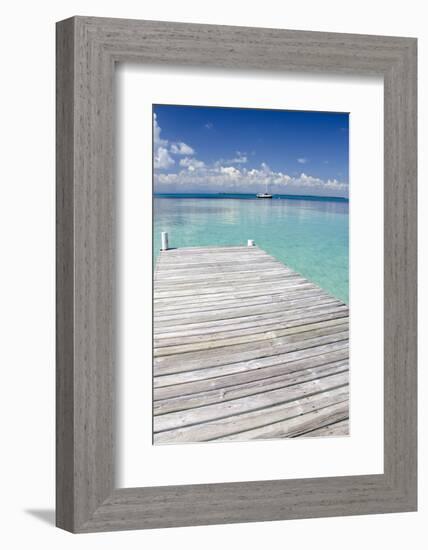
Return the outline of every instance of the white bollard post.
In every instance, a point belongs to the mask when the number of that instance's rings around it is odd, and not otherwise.
[[[255,246],[254,240],[248,240],[247,242],[247,246],[250,247]]]
[[[168,233],[166,232],[162,232],[161,235],[161,239],[162,243],[161,246],[161,250],[164,251],[168,250]]]

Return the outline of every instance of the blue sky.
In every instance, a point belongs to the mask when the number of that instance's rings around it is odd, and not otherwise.
[[[154,141],[154,192],[165,193],[220,192],[229,193],[255,193],[267,190],[273,193],[348,197],[348,167],[349,117],[347,113],[337,113],[206,107],[153,105]]]

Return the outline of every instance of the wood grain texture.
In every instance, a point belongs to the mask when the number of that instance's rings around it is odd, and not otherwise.
[[[82,532],[287,519],[294,518],[411,511],[416,509],[416,296],[416,137],[416,39],[406,38],[325,33],[78,17],[61,22],[57,26],[57,433],[57,525],[72,532]],[[385,101],[384,153],[385,221],[385,312],[384,475],[124,489],[114,487],[115,433],[114,413],[115,317],[115,213],[113,105],[115,61],[253,71],[335,72],[339,74],[376,74],[384,77]],[[185,300],[185,293],[176,301]]]
[[[153,440],[156,445],[217,440],[242,441],[280,437],[299,437],[349,418],[348,319],[349,307],[255,246],[243,248],[232,247],[181,248],[162,251],[158,260],[154,280],[153,324],[154,336]],[[262,285],[266,303],[250,304],[251,297],[234,298],[232,303],[222,308],[199,301],[202,290],[209,290],[214,305],[220,297],[233,299],[236,292],[253,290]],[[339,342],[346,360],[339,363],[326,361],[323,345]],[[192,292],[192,301],[177,309],[176,299],[184,292]],[[204,286],[199,285],[200,261],[204,261]],[[296,360],[294,351],[310,350],[311,354]],[[239,266],[230,266],[230,256],[240,258]],[[197,385],[188,383],[188,377],[198,377]],[[203,373],[212,370],[216,366],[216,378]],[[315,367],[314,360],[322,356],[321,364]],[[297,280],[299,300],[294,299]],[[239,371],[229,373],[238,363]],[[275,265],[275,279],[270,278]],[[339,388],[333,399],[331,392]],[[279,286],[283,292],[277,295]]]
[[[70,22],[65,24],[59,24],[56,39],[57,68],[56,79],[57,108],[56,113],[56,288],[56,465],[56,521],[58,526],[71,531],[74,526],[74,435],[73,431],[74,415],[74,349],[73,345],[74,333],[74,245],[73,241],[74,227],[74,187],[73,183],[74,173],[74,106],[73,101],[74,79],[74,24]]]

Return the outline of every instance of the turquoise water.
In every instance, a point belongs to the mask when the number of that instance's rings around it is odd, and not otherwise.
[[[226,197],[221,195],[205,196],[200,195],[188,197],[168,195],[154,198],[154,258],[158,257],[160,246],[160,235],[163,230],[169,232],[169,247],[228,245],[242,245],[252,238],[258,246],[279,260],[315,283],[334,296],[348,303],[348,241],[349,229],[348,202],[340,199],[310,198],[275,198],[271,200],[256,199],[252,196],[239,195]]]

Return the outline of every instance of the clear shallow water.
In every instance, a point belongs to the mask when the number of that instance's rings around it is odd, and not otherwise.
[[[258,246],[282,262],[312,281],[331,294],[347,303],[349,294],[348,287],[348,202],[338,200],[285,198],[268,200],[242,196],[238,198],[223,198],[222,196],[188,197],[170,196],[154,197],[154,259],[158,257],[162,230],[169,232],[169,247],[228,245],[245,245],[248,239],[253,239]]]

